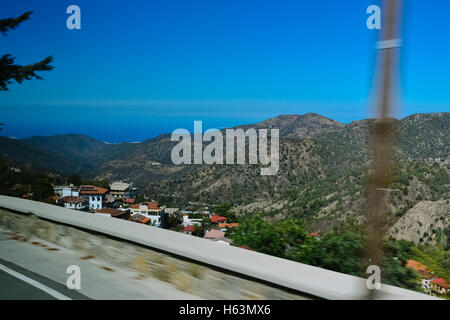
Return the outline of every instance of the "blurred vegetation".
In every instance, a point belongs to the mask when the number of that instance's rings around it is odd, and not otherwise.
[[[233,240],[233,246],[247,246],[259,252],[339,272],[367,278],[366,269],[368,265],[365,255],[366,234],[362,225],[351,219],[346,220],[339,226],[334,228],[329,232],[318,237],[311,236],[302,223],[301,219],[291,218],[273,222],[269,222],[257,214],[247,218],[240,219],[240,224],[230,236]],[[407,260],[416,258],[424,263],[429,263],[431,267],[444,276],[446,274],[440,266],[442,262],[438,256],[432,253],[427,253],[427,260],[423,255],[426,250],[438,250],[428,247],[415,245],[414,243],[403,240],[388,239],[383,242],[382,274],[382,282],[388,284],[410,289],[419,290],[418,281],[418,275],[411,269],[405,267]],[[430,259],[435,259],[433,264]],[[421,253],[420,257],[416,256]]]

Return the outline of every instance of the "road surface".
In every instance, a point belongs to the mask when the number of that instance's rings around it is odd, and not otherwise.
[[[89,298],[76,291],[75,289],[69,289],[65,286],[59,283],[39,275],[0,258],[0,300],[87,300]]]

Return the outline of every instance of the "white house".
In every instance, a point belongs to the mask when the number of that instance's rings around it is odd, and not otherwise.
[[[190,225],[197,225],[201,226],[202,224],[202,219],[189,219],[189,215],[187,214],[183,214],[183,220],[182,222],[184,227],[186,227]]]
[[[130,215],[132,216],[138,214],[151,219],[151,224],[157,226],[159,226],[161,221],[161,216],[165,211],[166,207],[162,206],[158,203],[154,202],[143,202],[143,203],[131,205],[130,208]]]
[[[108,191],[108,189],[90,185],[84,185],[80,187],[80,191],[79,192],[81,197],[84,197],[89,200],[89,208],[94,209],[101,209],[105,207],[106,199],[106,194]]]
[[[55,194],[62,198],[62,197],[71,196],[79,196],[79,190],[77,187],[73,187],[72,185],[68,186],[58,186],[54,187],[54,190]]]
[[[62,198],[62,202],[65,208],[71,209],[80,210],[84,209],[87,205],[88,204],[88,200],[82,197],[74,196],[66,196]]]
[[[63,187],[62,190],[62,195],[60,196],[64,197],[68,196],[79,197],[80,195],[79,189],[74,187]]]

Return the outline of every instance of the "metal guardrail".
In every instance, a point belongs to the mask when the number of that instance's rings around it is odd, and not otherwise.
[[[180,233],[118,219],[108,218],[34,201],[5,196],[0,196],[0,208],[17,212],[34,215],[52,222],[65,224],[78,228],[99,233],[143,245],[221,269],[265,282],[290,289],[308,295],[325,299],[366,299],[369,295],[365,279],[320,268],[232,246],[227,246],[200,238]],[[384,299],[435,299],[435,297],[404,289],[383,284],[376,293],[375,298]]]

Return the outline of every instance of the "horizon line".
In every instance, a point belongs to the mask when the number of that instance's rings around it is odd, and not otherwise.
[[[32,138],[37,137],[44,137],[67,136],[73,135],[76,136],[84,136],[98,141],[105,144],[118,144],[127,143],[136,144],[162,136],[166,135],[170,135],[172,133],[167,132],[154,135],[141,141],[123,141],[119,142],[103,141],[99,139],[84,133],[73,133],[66,133],[46,135],[33,135],[25,137],[20,138],[13,136],[8,136],[0,135],[0,137],[17,140],[23,140]],[[339,123],[345,125],[349,125],[354,122],[368,120],[374,120],[378,118],[370,117],[356,120],[352,120],[346,123],[335,120],[334,119],[315,112],[308,112],[304,114],[281,114],[277,116],[273,117],[254,123],[239,124],[233,127],[211,128],[204,130],[203,133],[207,130],[217,130],[230,129],[235,128],[240,126],[255,125],[262,122],[278,118],[284,116],[291,116],[289,117],[297,116],[316,115]],[[442,111],[444,112],[414,113],[404,116],[400,118],[392,117],[394,116],[388,118],[393,119],[400,121],[412,116],[419,115],[429,115],[446,114],[450,113],[450,112]],[[176,128],[171,131],[174,132],[180,129],[185,129],[183,128]],[[2,123],[3,129],[7,124]]]

